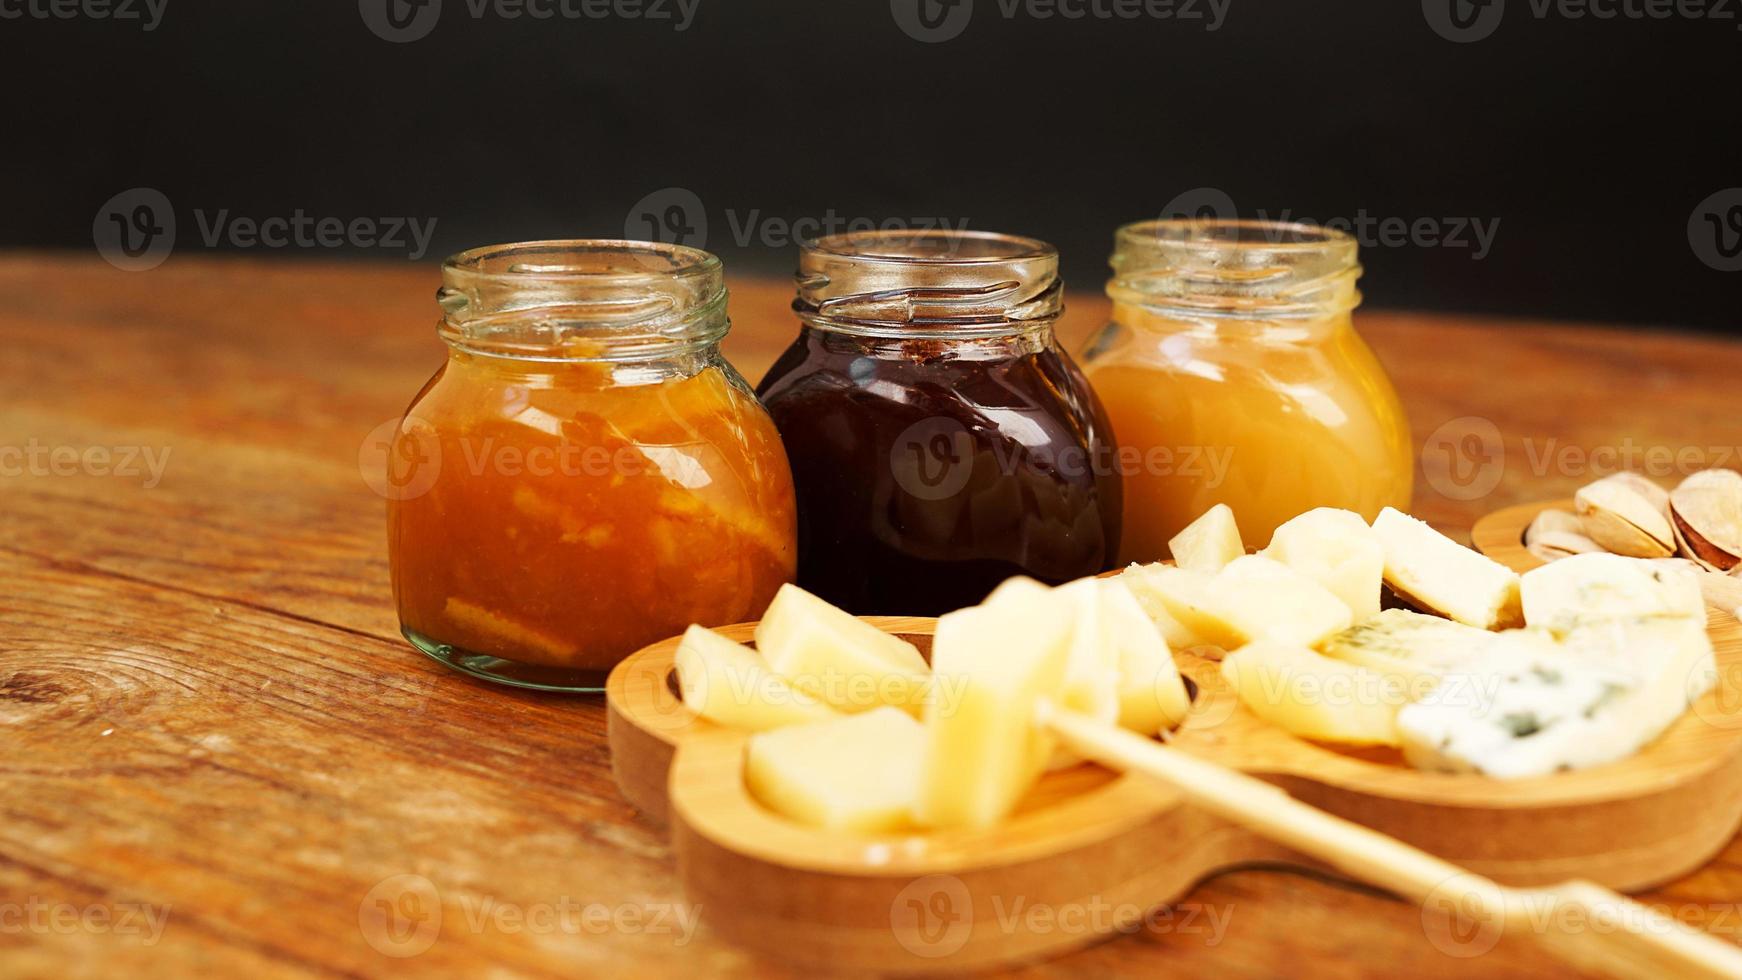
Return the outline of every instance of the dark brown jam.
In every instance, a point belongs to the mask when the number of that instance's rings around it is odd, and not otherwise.
[[[877,338],[806,326],[757,389],[784,439],[795,482],[799,516],[798,581],[802,586],[856,614],[933,615],[977,603],[1004,578],[1025,574],[1053,584],[1104,571],[1116,560],[1122,495],[1114,441],[1106,415],[1077,368],[1055,345],[1049,324],[1012,329],[1012,335],[958,340]]]

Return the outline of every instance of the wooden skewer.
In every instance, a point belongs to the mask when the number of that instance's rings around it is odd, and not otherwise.
[[[1460,910],[1515,934],[1530,935],[1562,959],[1586,971],[1623,978],[1742,978],[1742,948],[1714,937],[1591,882],[1573,881],[1547,888],[1521,889],[1503,886],[1376,831],[1312,807],[1270,783],[1169,748],[1150,739],[1070,711],[1043,708],[1038,719],[1075,753],[1114,769],[1146,775],[1172,787],[1197,806],[1407,900]],[[1566,930],[1567,912],[1576,912],[1589,928]]]

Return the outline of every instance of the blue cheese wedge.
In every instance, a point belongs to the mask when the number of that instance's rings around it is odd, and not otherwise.
[[[1414,606],[1480,629],[1495,629],[1522,624],[1519,576],[1508,568],[1448,538],[1420,520],[1386,507],[1372,525],[1384,551],[1384,581],[1395,593]]]
[[[1488,631],[1436,616],[1400,609],[1389,609],[1326,639],[1319,651],[1330,657],[1408,680],[1413,686],[1454,673],[1482,669],[1496,656],[1524,657],[1529,653],[1551,651],[1555,646],[1554,636],[1543,630]]]
[[[1487,668],[1447,675],[1429,694],[1398,712],[1397,726],[1407,760],[1420,768],[1484,774],[1499,778],[1521,778],[1604,764],[1630,756],[1658,736],[1717,680],[1710,639],[1698,622],[1688,617],[1658,617],[1585,625],[1569,633],[1554,651],[1490,659]]]
[[[1707,611],[1696,572],[1645,560],[1609,554],[1593,553],[1568,557],[1524,574],[1522,581],[1522,606],[1527,623],[1562,634],[1587,621],[1648,616],[1679,616],[1694,619],[1703,627]]]

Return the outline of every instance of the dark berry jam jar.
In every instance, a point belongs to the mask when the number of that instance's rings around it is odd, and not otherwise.
[[[793,470],[799,511],[799,584],[856,614],[931,615],[979,602],[1001,580],[1022,573],[1053,584],[1104,571],[1117,559],[1121,513],[1120,476],[1107,416],[1078,369],[1057,343],[1052,328],[1063,307],[1056,249],[1036,239],[982,232],[873,231],[829,236],[802,246],[794,308],[801,322],[799,335],[757,389],[784,441]]]

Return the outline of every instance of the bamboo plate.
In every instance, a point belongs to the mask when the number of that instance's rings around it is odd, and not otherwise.
[[[989,830],[848,836],[801,826],[764,809],[746,792],[741,770],[746,735],[705,722],[682,705],[671,679],[676,638],[635,653],[613,671],[606,685],[613,770],[623,794],[654,821],[667,824],[689,899],[707,908],[710,926],[727,939],[769,955],[830,968],[903,971],[974,968],[1059,953],[1129,927],[1150,909],[1179,900],[1197,881],[1235,865],[1275,862],[1313,868],[1312,862],[1183,803],[1174,792],[1138,776],[1114,774],[1090,765],[1047,775],[1009,821]],[[1720,667],[1720,683],[1646,750],[1617,764],[1541,778],[1505,781],[1408,769],[1394,749],[1341,751],[1291,736],[1251,716],[1222,681],[1217,664],[1185,650],[1175,656],[1195,688],[1193,708],[1169,743],[1195,755],[1267,778],[1308,803],[1387,833],[1505,884],[1536,885],[1583,877],[1620,890],[1640,890],[1699,868],[1731,838],[1742,819],[1742,627],[1731,613],[1713,611],[1711,627]],[[1500,512],[1478,525],[1477,543],[1497,559],[1520,570],[1539,564],[1522,549],[1521,531],[1542,505]],[[868,617],[928,653],[934,619]],[[752,623],[721,630],[735,640],[750,640]]]

